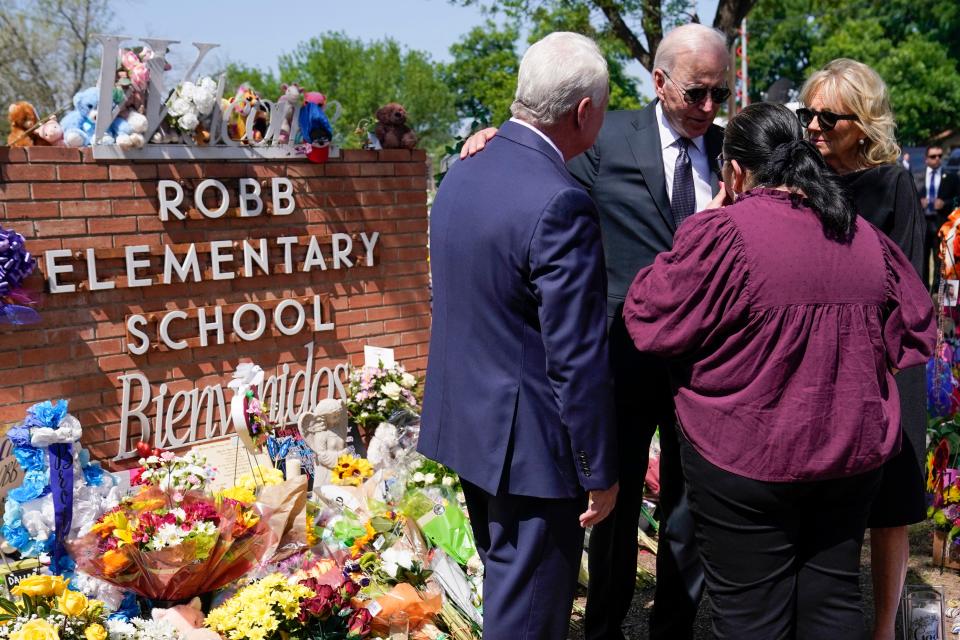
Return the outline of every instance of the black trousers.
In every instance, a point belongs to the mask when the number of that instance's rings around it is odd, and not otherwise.
[[[710,597],[714,636],[721,640],[823,640],[829,638],[856,640],[866,638],[859,583],[860,555],[868,513],[881,479],[881,469],[835,480],[789,483],[760,482],[725,471],[705,460],[685,438],[681,442],[683,467],[688,483],[689,500],[695,521],[698,546],[703,560],[707,593]]]
[[[650,626],[650,638],[654,640],[684,640],[692,638],[692,629],[703,588],[702,569],[695,545],[693,521],[687,506],[683,476],[674,425],[675,417],[668,374],[663,362],[637,353],[626,331],[622,317],[618,312],[610,328],[611,363],[614,374],[614,386],[620,457],[619,491],[615,508],[607,518],[592,529],[588,554],[589,580],[584,627],[584,640],[624,640],[622,624],[630,608],[635,589],[638,547],[637,536],[650,441],[659,425],[661,438],[660,481],[660,538],[657,559],[657,586]]]
[[[491,495],[469,482],[461,481],[476,545],[485,569],[483,589],[484,603],[483,640],[561,640],[567,637],[570,618],[582,553],[584,533],[577,518],[586,509],[586,496],[570,499],[550,499],[505,494]]]

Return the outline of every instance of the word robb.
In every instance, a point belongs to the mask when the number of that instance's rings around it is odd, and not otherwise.
[[[185,245],[164,245],[160,248],[143,245],[130,245],[123,248],[123,270],[111,277],[98,267],[97,251],[92,247],[76,254],[70,249],[51,249],[44,253],[44,270],[50,294],[73,293],[80,287],[92,292],[122,288],[150,287],[157,284],[198,283],[207,278],[218,281],[267,275],[303,273],[374,265],[374,251],[379,239],[379,231],[358,233],[366,256],[353,258],[354,237],[346,233],[333,233],[329,238],[286,236],[241,240],[216,240]],[[273,333],[267,331],[268,316],[281,335],[292,336],[307,328],[315,332],[333,330],[334,324],[323,319],[329,308],[325,296],[315,295],[311,301],[284,299],[269,312],[266,305],[250,301],[234,311],[231,322],[224,320],[229,316],[220,305],[190,311],[176,309],[149,315],[133,314],[127,318],[126,350],[135,355],[144,355],[153,345],[175,350],[226,343],[225,326],[241,341],[252,341]],[[222,217],[230,205],[230,195],[225,185],[216,179],[205,179],[197,187],[193,196],[194,206],[205,217],[214,219]],[[159,218],[163,221],[188,219],[181,207],[186,196],[182,186],[173,180],[159,180],[158,185]],[[260,216],[265,209],[258,180],[244,178],[239,181],[237,199],[241,218]],[[272,207],[270,213],[275,216],[289,216],[296,208],[292,181],[284,177],[273,177],[270,183]],[[173,322],[183,323],[191,318],[195,329],[193,341],[171,336],[170,327]],[[73,261],[85,254],[87,281],[81,285],[64,280],[75,271]],[[212,209],[204,202],[204,194],[211,189],[220,193],[219,205]],[[146,329],[156,319],[157,342],[152,345]],[[200,254],[208,254],[203,263],[210,268],[201,268]],[[305,247],[295,258],[294,247]],[[118,258],[113,250],[107,260]],[[276,249],[272,262],[270,248]]]

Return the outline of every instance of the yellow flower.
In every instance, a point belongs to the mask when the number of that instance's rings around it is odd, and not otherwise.
[[[339,457],[336,465],[331,472],[331,477],[334,484],[358,486],[362,483],[363,479],[370,477],[373,473],[373,468],[369,461],[364,458],[356,458],[348,454]]]
[[[79,617],[87,610],[88,600],[84,594],[74,591],[66,591],[58,598],[57,605],[59,611],[69,616]]]
[[[107,633],[103,626],[95,623],[87,627],[84,632],[85,640],[106,640],[107,636]]]
[[[10,640],[59,640],[57,629],[44,619],[39,618],[30,620],[23,625],[20,630],[10,634]]]
[[[256,501],[256,497],[253,492],[253,491],[243,486],[238,485],[224,490],[220,492],[222,497],[234,500],[241,503],[250,504],[254,503]]]
[[[67,582],[62,577],[58,576],[37,575],[25,578],[16,586],[10,591],[14,595],[27,595],[33,597],[48,597],[62,594],[66,590]]]

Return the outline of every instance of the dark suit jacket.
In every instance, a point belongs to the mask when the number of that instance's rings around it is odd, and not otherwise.
[[[943,167],[941,167],[941,179],[938,192],[938,197],[944,201],[944,206],[936,212],[939,223],[945,222],[948,215],[958,206],[960,206],[960,177],[955,173],[949,172]],[[920,173],[915,175],[915,184],[918,195],[921,199],[927,196],[926,171],[926,166]],[[922,211],[926,215],[926,208]]]
[[[567,163],[570,171],[592,196],[598,207],[603,237],[608,283],[608,315],[612,318],[619,314],[627,291],[638,271],[651,264],[658,253],[671,249],[675,227],[666,188],[659,131],[654,101],[640,111],[617,111],[608,113],[594,147]],[[704,137],[707,156],[710,161],[713,192],[718,190],[716,159],[722,148],[723,129],[712,125]]]
[[[606,285],[597,209],[583,188],[571,178],[558,153],[532,130],[507,121],[482,153],[454,165],[445,177],[431,211],[431,260],[434,294],[431,337],[418,451],[454,469],[463,478],[493,495],[499,492],[547,498],[576,498],[585,490],[606,489],[617,480],[611,388],[605,320]]]

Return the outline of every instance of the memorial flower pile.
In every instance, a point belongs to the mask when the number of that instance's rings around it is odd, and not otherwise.
[[[349,380],[347,407],[351,417],[357,425],[370,432],[381,422],[395,422],[397,414],[415,414],[419,407],[414,392],[418,380],[397,363],[391,367],[367,367],[355,369],[350,373]]]
[[[242,589],[207,617],[206,625],[229,640],[277,640],[288,637],[327,639],[361,639],[369,636],[372,616],[366,608],[352,602],[360,589],[360,585],[344,575],[335,584],[321,583],[313,576],[299,581],[276,572]]]
[[[0,598],[0,637],[12,640],[106,640],[105,615],[103,602],[91,600],[81,593],[68,589],[68,581],[58,576],[35,575],[25,578],[10,591],[18,599],[12,600]]]

